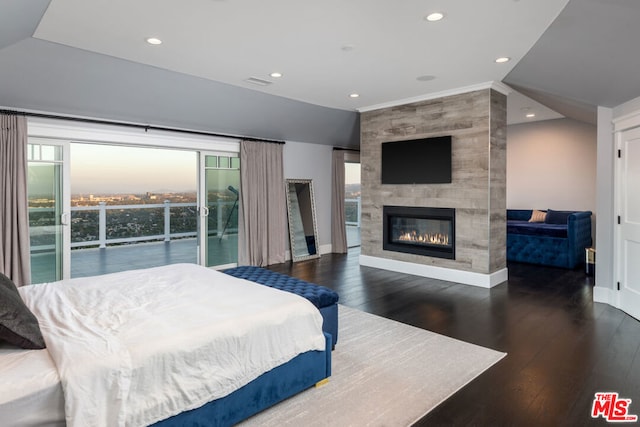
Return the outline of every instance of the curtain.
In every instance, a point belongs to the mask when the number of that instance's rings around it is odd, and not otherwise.
[[[0,267],[0,271],[11,279],[19,286],[30,284],[30,253],[27,192],[27,121],[25,116],[0,114]]]
[[[345,218],[345,150],[334,150],[332,158],[332,200],[331,223],[331,230],[332,252],[337,253],[346,253],[348,248],[347,244]]]
[[[239,209],[239,264],[262,266],[285,262],[285,257],[287,234],[287,218],[283,161],[283,144],[248,141],[242,141],[240,146],[241,176],[241,203]]]

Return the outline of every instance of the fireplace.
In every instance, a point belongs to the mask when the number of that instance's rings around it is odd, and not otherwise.
[[[383,250],[415,254],[448,259],[455,259],[455,209],[448,208],[413,207],[393,206],[383,206]]]

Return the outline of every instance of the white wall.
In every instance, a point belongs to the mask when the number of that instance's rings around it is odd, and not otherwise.
[[[509,126],[507,132],[507,209],[516,209],[591,210],[594,214],[594,224],[596,208],[596,180],[597,130],[595,126],[569,119],[557,119]]]
[[[285,178],[312,179],[316,206],[320,251],[324,253],[330,251],[331,239],[331,173],[332,147],[327,145],[293,142],[287,141],[284,147],[283,157]]]
[[[613,109],[598,107],[598,132],[597,187],[597,213],[599,220],[599,225],[597,229],[596,266],[595,277],[594,302],[608,302],[609,294],[602,295],[599,288],[613,289],[614,283],[614,261],[613,257],[614,247],[614,162],[615,145],[613,138]]]

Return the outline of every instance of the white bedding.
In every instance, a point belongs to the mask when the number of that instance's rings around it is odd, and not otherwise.
[[[180,264],[23,287],[19,291],[26,303],[38,318],[48,349],[60,375],[64,394],[67,426],[136,426],[147,425],[229,394],[260,375],[304,352],[325,349],[321,317],[317,309],[304,298],[191,264]]]
[[[63,394],[57,370],[47,350],[23,350],[7,344],[0,344],[0,426],[22,427],[43,426],[51,427],[56,426],[64,426],[65,422]]]

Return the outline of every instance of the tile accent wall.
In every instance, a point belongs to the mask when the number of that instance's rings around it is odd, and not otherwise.
[[[362,205],[361,254],[369,256],[485,274],[489,274],[506,268],[506,96],[492,88],[361,113],[361,159]],[[456,260],[451,260],[382,250],[382,209],[384,205],[456,208]],[[452,184],[381,185],[381,146],[382,142],[416,139],[445,135],[452,135]],[[425,168],[429,164],[425,158]]]

